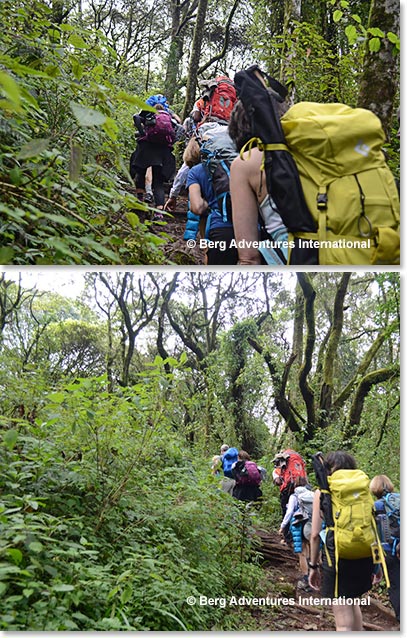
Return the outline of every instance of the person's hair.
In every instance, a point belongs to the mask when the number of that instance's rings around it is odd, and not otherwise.
[[[390,479],[385,475],[377,475],[371,480],[370,485],[370,490],[377,498],[381,498],[384,494],[394,492],[394,486]]]
[[[238,454],[239,459],[243,460],[244,461],[250,460],[250,456],[246,451],[242,450],[240,450]]]
[[[183,160],[188,167],[192,167],[200,163],[201,159],[200,152],[200,147],[196,139],[193,136],[189,141],[184,151]]]
[[[329,452],[324,458],[324,464],[329,474],[331,474],[337,470],[342,469],[357,469],[357,464],[355,458],[350,454],[344,451]]]
[[[306,486],[307,484],[307,480],[305,477],[301,476],[297,476],[294,480],[294,485],[295,487],[302,486]]]
[[[238,151],[253,137],[251,122],[241,100],[238,100],[235,104],[231,114],[228,129],[229,134],[235,145]],[[287,111],[288,107],[287,102],[275,102],[278,114],[280,118]]]
[[[158,111],[164,111],[166,110],[163,104],[158,103],[155,105],[155,109]]]
[[[238,100],[235,104],[231,114],[228,126],[228,132],[238,151],[251,139],[252,133],[251,124],[241,100]]]
[[[220,449],[222,453],[222,451],[227,451],[229,448],[230,447],[226,444],[223,444]]]

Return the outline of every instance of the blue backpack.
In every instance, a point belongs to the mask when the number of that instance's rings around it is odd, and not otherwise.
[[[238,152],[234,144],[226,130],[217,134],[202,143],[201,150],[201,159],[213,188],[218,204],[218,208],[224,222],[228,221],[231,222],[231,201],[229,181],[230,181],[230,166],[233,160],[238,156]]]
[[[379,501],[382,505],[377,514],[376,517],[378,531],[381,542],[392,546],[392,553],[395,554],[395,548],[400,539],[400,494],[392,492],[384,495]]]
[[[238,461],[238,452],[237,448],[232,447],[227,450],[223,456],[222,461],[222,466],[223,472],[226,477],[232,478],[232,465]]]

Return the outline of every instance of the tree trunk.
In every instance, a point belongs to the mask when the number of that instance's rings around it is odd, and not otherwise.
[[[287,85],[289,89],[289,94],[287,100],[290,104],[293,104],[295,100],[295,65],[293,62],[292,35],[294,27],[294,21],[300,21],[301,17],[301,0],[285,0],[284,7],[284,20],[283,43],[283,49],[281,55],[280,80],[282,83]]]
[[[365,54],[364,66],[359,91],[358,106],[372,110],[380,119],[387,138],[389,138],[395,98],[399,87],[399,57],[393,54],[393,45],[385,36],[381,41],[380,51],[372,52],[367,48]],[[385,33],[392,32],[399,35],[400,5],[398,0],[372,0],[371,12],[369,23],[370,28],[379,28]]]
[[[320,398],[319,422],[318,426],[324,428],[329,424],[329,419],[331,414],[334,378],[334,369],[340,338],[342,334],[344,306],[344,301],[351,273],[344,273],[342,277],[335,296],[333,315],[333,323],[327,346],[324,365],[323,380]]]
[[[345,434],[347,438],[355,435],[359,426],[366,396],[367,396],[373,386],[384,382],[393,377],[398,376],[399,372],[398,369],[393,367],[376,370],[368,374],[361,380],[357,389],[355,395],[350,411],[348,428]]]
[[[208,0],[199,0],[196,21],[195,25],[188,71],[188,78],[186,90],[186,94],[183,114],[182,119],[185,119],[191,111],[195,101],[195,93],[197,84],[199,63],[201,55],[202,44],[205,30],[205,23],[208,4]]]
[[[305,440],[310,440],[313,436],[315,428],[315,410],[314,393],[308,382],[308,376],[312,367],[312,359],[314,350],[316,334],[315,331],[315,310],[314,305],[316,294],[310,276],[306,273],[297,273],[297,277],[302,289],[305,300],[305,316],[307,328],[306,342],[304,356],[304,361],[300,371],[299,380],[300,389],[306,406],[307,414],[307,425],[305,435]]]

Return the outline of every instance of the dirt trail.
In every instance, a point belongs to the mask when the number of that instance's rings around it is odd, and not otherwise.
[[[177,198],[177,206],[176,211],[172,214],[164,215],[163,222],[153,224],[149,229],[154,233],[165,238],[165,243],[162,249],[169,262],[178,265],[204,265],[204,253],[198,247],[190,248],[183,239],[186,224],[187,200],[187,196],[181,196]],[[153,210],[146,211],[138,211],[137,213],[141,221],[149,220],[153,220]],[[135,195],[135,189],[129,188],[127,190]]]
[[[330,607],[325,607],[306,604],[310,597],[314,599],[318,597],[318,592],[307,593],[298,589],[298,582],[300,575],[298,569],[298,561],[290,548],[281,544],[281,537],[276,533],[257,531],[262,543],[260,550],[265,560],[264,564],[265,574],[270,587],[269,596],[275,598],[295,598],[297,604],[291,605],[256,608],[252,614],[257,626],[256,631],[334,631],[335,627],[333,615]],[[364,630],[369,631],[399,631],[400,627],[394,615],[386,594],[380,594],[377,586],[370,591],[370,604],[362,607]]]

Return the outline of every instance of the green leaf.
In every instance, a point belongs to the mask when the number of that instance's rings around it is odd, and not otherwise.
[[[142,110],[146,110],[148,111],[155,112],[155,108],[149,105],[142,99],[136,96],[131,95],[123,91],[119,91],[117,94],[117,99],[132,105],[136,106]]]
[[[381,46],[381,42],[380,38],[373,38],[369,40],[369,51],[373,53],[379,51]]]
[[[0,71],[0,86],[2,91],[9,101],[16,109],[20,109],[21,103],[21,96],[19,87],[15,80],[7,73],[3,71]]]
[[[347,8],[348,8],[350,3],[349,2],[348,0],[341,0],[340,5],[341,7],[346,9]]]
[[[116,141],[119,128],[115,121],[111,117],[107,117],[106,120],[102,126],[102,127],[112,141]]]
[[[77,49],[86,49],[87,45],[81,36],[77,34],[73,33],[69,36],[68,40],[68,44],[76,48]]]
[[[53,591],[60,592],[65,592],[72,591],[76,588],[72,585],[66,584],[60,583],[62,584],[57,584],[52,587]]]
[[[0,247],[0,263],[3,264],[7,264],[11,263],[14,257],[15,253],[14,249],[10,247]]]
[[[381,29],[377,28],[370,28],[366,31],[376,37],[378,37],[383,38],[385,35],[383,31]]]
[[[48,147],[50,142],[50,138],[36,138],[31,140],[23,146],[17,155],[17,159],[28,159],[39,155],[45,151]]]
[[[399,37],[395,34],[392,32],[387,32],[387,37],[390,42],[394,44],[398,44],[399,42]]]
[[[0,582],[0,596],[1,596],[7,591],[8,585],[6,583],[2,582]]]
[[[125,588],[121,594],[120,599],[122,604],[124,604],[128,602],[131,598],[133,594],[133,590],[131,586],[129,585],[125,587]]]
[[[7,430],[3,437],[3,441],[6,446],[9,450],[13,450],[16,444],[18,437],[18,431],[13,429]]]
[[[126,213],[126,217],[129,223],[133,229],[140,225],[139,217],[134,213]]]
[[[22,552],[19,549],[11,548],[7,550],[7,554],[10,556],[14,563],[18,565],[22,562],[23,556]]]
[[[76,58],[72,56],[71,60],[71,64],[72,72],[76,80],[80,80],[83,76],[84,72],[84,68]]]
[[[84,127],[97,126],[104,124],[107,118],[103,113],[77,103],[70,101],[70,107],[79,125]]]
[[[350,16],[354,19],[353,20],[359,24],[361,24],[361,20],[360,16],[356,14],[352,14],[352,16]]]
[[[62,392],[57,392],[55,393],[49,394],[48,397],[47,397],[50,402],[60,404],[66,399],[66,394]]]
[[[333,14],[333,19],[335,23],[339,22],[343,15],[343,12],[339,10],[335,10]]]
[[[18,186],[20,185],[22,181],[23,173],[20,167],[19,166],[15,166],[10,170],[9,175],[10,180],[13,185]]]
[[[345,33],[347,37],[350,44],[355,44],[357,40],[358,36],[357,30],[355,26],[353,25],[348,25],[345,29]]]
[[[44,548],[44,547],[41,543],[37,541],[32,541],[34,542],[29,543],[28,548],[32,551],[36,553],[40,553]]]

